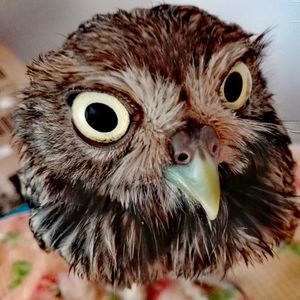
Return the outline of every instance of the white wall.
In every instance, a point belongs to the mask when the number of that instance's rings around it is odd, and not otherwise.
[[[275,98],[282,117],[286,120],[298,120],[300,125],[300,0],[212,0],[183,0],[179,1],[164,1],[169,3],[192,4],[203,8],[225,20],[239,23],[244,29],[258,34],[268,28],[274,27],[269,36],[272,42],[268,50],[268,58],[265,64],[265,72],[270,82],[271,89],[275,94]],[[54,49],[60,45],[66,35],[74,30],[79,23],[89,18],[96,13],[114,12],[117,8],[129,9],[137,6],[142,7],[148,7],[154,4],[162,3],[163,1],[139,0],[112,0],[108,1],[98,0],[0,0],[0,39],[5,43],[22,59],[27,63],[40,52]],[[300,134],[294,137],[300,141]]]

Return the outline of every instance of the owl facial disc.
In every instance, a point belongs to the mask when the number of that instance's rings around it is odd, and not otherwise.
[[[165,174],[166,179],[177,187],[187,195],[187,196],[200,203],[210,220],[214,220],[217,216],[219,210],[220,198],[220,188],[218,166],[215,160],[206,150],[197,151],[189,163],[182,165],[173,165],[166,167]]]

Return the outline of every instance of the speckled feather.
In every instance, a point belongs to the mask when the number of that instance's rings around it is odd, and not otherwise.
[[[79,26],[78,30],[69,36],[61,48],[40,56],[29,68],[30,85],[26,88],[15,115],[15,142],[19,146],[21,167],[20,172],[24,195],[31,206],[31,228],[43,248],[48,251],[58,250],[76,272],[91,279],[121,286],[148,282],[167,275],[192,279],[216,272],[223,273],[237,261],[251,262],[272,254],[272,248],[282,240],[289,240],[293,234],[299,212],[294,201],[295,191],[293,186],[294,162],[288,147],[290,140],[273,107],[273,99],[261,71],[262,52],[265,45],[263,35],[255,37],[234,24],[227,24],[195,7],[162,5],[151,9],[137,9],[131,12],[119,11],[115,14],[99,15]],[[171,134],[188,124],[208,124],[214,128],[220,140],[221,148],[219,171],[221,180],[221,207],[216,221],[208,221],[202,208],[187,200],[185,195],[164,179],[163,168],[173,162],[169,151]],[[67,102],[69,95],[84,90],[102,91],[117,96],[124,104],[131,114],[131,126],[125,137],[110,146],[88,144],[78,136],[72,125],[70,109]],[[222,82],[230,69],[238,60],[248,64],[253,80],[253,90],[247,105],[235,112],[224,107],[219,92]]]

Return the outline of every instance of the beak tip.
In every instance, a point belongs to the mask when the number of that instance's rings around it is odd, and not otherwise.
[[[214,221],[217,217],[218,216],[218,212],[214,213],[213,214],[211,213],[209,214],[208,212],[207,215],[210,221]]]
[[[198,201],[202,204],[202,206],[206,213],[208,218],[210,221],[214,221],[217,217],[219,212],[220,198],[221,197],[215,198],[214,197],[214,202],[212,201],[208,203]]]

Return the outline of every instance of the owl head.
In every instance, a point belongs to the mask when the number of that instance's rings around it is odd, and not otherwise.
[[[48,251],[57,250],[76,272],[90,279],[119,285],[142,284],[169,275],[191,279],[219,271],[224,272],[237,261],[262,260],[282,240],[290,239],[295,229],[298,212],[294,199],[295,191],[293,185],[294,162],[288,147],[290,140],[273,106],[273,98],[262,73],[261,62],[265,35],[255,36],[244,31],[237,24],[227,24],[195,7],[162,5],[149,9],[139,9],[104,15],[100,14],[80,25],[77,31],[70,35],[60,49],[42,55],[29,66],[30,85],[26,88],[15,115],[15,140],[20,150],[20,175],[24,195],[31,208],[30,226],[41,247]]]

